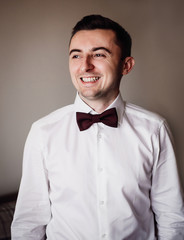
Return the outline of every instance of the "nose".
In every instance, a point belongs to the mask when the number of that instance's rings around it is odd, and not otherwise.
[[[87,57],[83,57],[81,65],[81,71],[85,72],[89,72],[89,71],[94,69],[94,64],[93,66],[92,60],[90,56],[85,56]]]

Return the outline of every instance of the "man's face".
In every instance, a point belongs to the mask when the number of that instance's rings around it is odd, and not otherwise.
[[[97,29],[95,30],[82,30],[76,33],[71,40],[69,51],[69,68],[72,80],[73,83],[82,99],[87,102],[99,100],[111,102],[115,99],[119,92],[119,86],[123,71],[123,62],[120,57],[122,56],[120,47],[116,43],[116,38],[115,33],[111,30],[105,30]]]

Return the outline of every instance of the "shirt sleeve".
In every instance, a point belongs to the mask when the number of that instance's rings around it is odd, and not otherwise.
[[[157,229],[158,240],[184,240],[184,210],[182,192],[180,185],[177,168],[174,150],[172,141],[172,137],[169,129],[166,123],[164,122],[159,129],[158,133],[153,137],[154,153],[154,163],[152,179],[151,199],[153,212],[154,212]]]
[[[40,240],[45,239],[45,229],[50,219],[51,215],[49,197],[49,186],[47,176],[47,171],[44,165],[44,149],[43,138],[40,130],[37,124],[33,124],[25,145],[23,161],[23,170],[21,182],[17,201],[16,206],[14,217],[12,224],[11,229],[12,240],[36,240]]]

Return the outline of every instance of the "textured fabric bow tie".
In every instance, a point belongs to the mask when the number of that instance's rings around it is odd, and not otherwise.
[[[97,114],[93,115],[89,113],[87,114],[88,113],[77,112],[76,115],[77,119],[77,123],[79,127],[80,131],[86,130],[87,129],[94,123],[102,122],[103,123],[106,125],[113,127],[117,127],[118,123],[118,118],[116,110],[116,108],[113,108],[109,109],[100,114]]]

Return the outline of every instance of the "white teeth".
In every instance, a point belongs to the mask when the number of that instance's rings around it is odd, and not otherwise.
[[[83,77],[81,78],[83,82],[94,82],[98,80],[100,78],[98,77]]]

